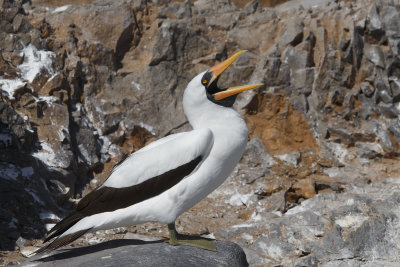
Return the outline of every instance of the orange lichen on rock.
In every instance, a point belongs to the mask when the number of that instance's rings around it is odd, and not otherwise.
[[[291,105],[287,103],[284,97],[279,95],[265,94],[260,94],[255,96],[247,107],[246,121],[249,129],[249,135],[252,137],[257,136],[262,140],[268,152],[273,155],[282,154],[294,151],[308,151],[318,149],[316,141],[312,134],[304,116]]]

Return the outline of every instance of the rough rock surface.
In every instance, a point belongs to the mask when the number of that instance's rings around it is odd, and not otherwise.
[[[244,267],[248,265],[244,251],[237,245],[231,242],[221,241],[217,241],[217,252],[214,252],[187,246],[172,246],[161,241],[146,242],[138,240],[123,240],[114,240],[91,246],[67,249],[60,249],[56,251],[49,256],[35,256],[20,266],[107,266],[200,266],[221,266]]]
[[[212,194],[180,217],[177,222],[179,231],[237,242],[243,247],[250,265],[337,266],[394,266],[399,259],[395,249],[400,243],[397,229],[399,225],[398,192],[400,144],[400,4],[399,0],[337,1],[312,0],[294,1],[167,1],[55,0],[11,1],[0,1],[0,234],[1,264],[21,262],[23,252],[39,245],[46,229],[65,216],[79,198],[103,182],[111,167],[127,154],[158,138],[190,128],[183,113],[181,102],[184,88],[193,76],[241,49],[248,49],[220,80],[222,86],[264,82],[265,86],[254,92],[242,93],[235,106],[247,121],[250,137],[243,159],[228,180]],[[96,232],[80,239],[73,245],[86,245],[126,237],[134,233],[167,237],[166,227],[155,223]]]

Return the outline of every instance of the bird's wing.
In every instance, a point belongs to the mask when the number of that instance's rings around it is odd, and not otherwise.
[[[175,164],[178,166],[187,161],[196,157],[202,154],[200,150],[207,147],[205,137],[203,130],[196,131],[174,134],[173,134],[157,140],[151,143],[135,152],[118,164],[112,169],[111,174],[102,186],[106,186],[118,188],[134,185],[166,171],[170,170],[169,164]],[[176,159],[173,163],[170,156],[174,154],[181,155],[180,159]],[[182,151],[175,145],[180,142]],[[194,145],[190,144],[190,140],[195,140]]]
[[[55,225],[50,231],[46,241],[63,233],[84,217],[99,213],[106,212],[128,207],[132,205],[158,195],[172,187],[191,173],[200,165],[202,161],[208,154],[213,144],[213,137],[212,132],[208,129],[200,129],[189,132],[178,134],[164,138],[150,144],[142,149],[137,151],[116,167],[104,184],[81,199],[77,206],[76,211]]]
[[[213,143],[213,137],[212,132],[208,129],[200,129],[193,131],[171,135],[153,142],[132,154],[115,168],[110,176],[101,187],[123,188],[132,186],[153,178],[180,167],[194,160],[199,156],[203,158],[207,155]]]

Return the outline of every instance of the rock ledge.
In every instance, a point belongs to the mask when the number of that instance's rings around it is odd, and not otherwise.
[[[186,246],[172,246],[161,241],[147,242],[139,240],[113,240],[90,246],[80,247],[68,249],[60,249],[49,255],[44,255],[34,256],[21,265],[24,266],[126,266],[233,266],[248,266],[245,253],[239,245],[231,242],[221,241],[217,241],[217,252],[212,252],[197,248]]]

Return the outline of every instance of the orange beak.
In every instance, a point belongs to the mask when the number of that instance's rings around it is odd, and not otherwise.
[[[235,60],[242,54],[248,50],[241,50],[222,62],[217,64],[208,71],[212,74],[212,76],[208,85],[212,84]],[[253,85],[250,85],[231,87],[228,88],[224,91],[213,94],[215,100],[221,100],[230,96],[249,90],[262,86],[264,84],[257,84]]]
[[[217,64],[208,71],[211,73],[212,73],[212,77],[209,83],[210,84],[227,69],[241,54],[247,51],[248,50],[241,50],[233,55],[229,58],[224,61]]]
[[[221,100],[230,96],[238,94],[242,92],[256,88],[265,85],[263,84],[253,84],[255,85],[250,85],[231,87],[228,88],[224,91],[216,93],[213,95],[215,100]]]

